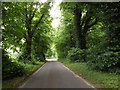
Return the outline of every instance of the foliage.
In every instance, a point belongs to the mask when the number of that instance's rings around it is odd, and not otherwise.
[[[65,10],[65,13],[63,9],[62,12],[62,16],[60,24],[61,25],[57,28],[56,37],[54,37],[55,39],[54,43],[55,41],[55,46],[58,58],[60,59],[61,58],[66,58],[67,54],[68,56],[68,51],[73,47],[75,47],[76,40],[75,39],[74,32],[75,34],[74,30],[75,30],[74,26],[74,22],[73,15],[72,16],[71,12],[67,12],[67,14]]]
[[[78,3],[74,2],[74,3],[69,2],[65,2],[64,4],[64,1],[61,5],[62,9],[63,9],[63,13],[71,13],[71,24],[72,22],[74,26],[72,28],[74,31],[74,36],[76,44],[75,45],[76,47],[81,49],[85,49],[87,48],[86,45],[86,38],[89,33],[92,28],[93,30],[93,27],[97,25],[98,26],[100,11],[98,8],[94,8],[92,4],[91,6],[91,3],[84,3],[76,2]],[[68,23],[70,23],[69,20]]]
[[[98,51],[92,50],[87,51],[89,52],[87,56],[88,56],[88,61],[89,59],[88,63],[89,67],[93,69],[104,71],[108,71],[118,73],[120,73],[119,67],[120,69],[119,64],[120,66],[120,60],[119,62],[120,58],[120,55],[119,57],[120,52],[119,51],[117,52],[111,51],[108,49],[103,51],[99,50],[101,51],[97,50]]]
[[[68,53],[67,58],[72,62],[80,62],[84,61],[85,53],[85,51],[78,48],[70,48],[72,49],[68,51]]]
[[[14,62],[8,57],[9,56],[5,54],[5,50],[3,53],[3,55],[2,60],[3,58],[2,67],[2,77],[3,75],[2,79],[4,80],[5,79],[9,79],[15,77],[22,76],[25,72],[24,66],[20,63],[16,62]],[[5,66],[6,66],[6,67],[5,68]]]
[[[50,51],[50,45],[52,42],[51,37],[50,39],[50,34],[45,34],[43,33],[49,32],[51,31],[49,31],[51,27],[50,22],[50,20],[48,20],[47,23],[49,25],[48,27],[45,23],[44,28],[43,26],[39,28],[41,28],[41,30],[38,30],[35,34],[33,38],[33,43],[32,50],[33,48],[33,53],[32,53],[34,57],[35,60],[36,58],[36,61],[45,61],[45,54],[46,54],[49,49]],[[43,31],[42,29],[43,27]]]
[[[15,77],[21,76],[25,73],[24,66],[21,64],[19,64],[15,62],[13,62],[9,63],[7,66],[6,64],[7,68],[2,67],[4,68],[2,68],[3,72],[2,71],[3,74],[3,78],[2,76],[3,80],[5,79],[9,79]],[[3,65],[4,65],[4,64],[3,63]]]
[[[108,46],[112,48],[115,47],[120,47],[119,37],[120,35],[119,28],[120,30],[120,25],[119,21],[120,23],[120,18],[118,18],[120,15],[119,10],[120,6],[120,2],[118,3],[108,3],[102,7],[104,8],[104,11],[106,11],[106,15],[107,17],[105,21],[104,21],[107,25],[106,24],[107,28],[106,32],[107,30],[106,34],[108,38],[108,40],[107,43],[108,41]],[[110,13],[111,11],[112,13],[113,14]],[[118,50],[120,50],[119,48]]]
[[[3,29],[2,36],[3,38],[1,44],[2,42],[2,48],[4,51],[3,55],[2,53],[3,59],[3,66],[2,64],[3,72],[3,79],[8,79],[16,77],[21,76],[27,72],[29,70],[25,69],[30,66],[31,68],[31,64],[33,68],[34,67],[33,65],[39,64],[40,61],[44,62],[45,60],[45,55],[47,51],[50,47],[50,42],[51,44],[52,40],[50,40],[50,36],[49,33],[51,29],[51,20],[52,20],[49,14],[50,7],[49,3],[30,2],[3,2],[2,5],[2,25]],[[14,59],[13,57],[14,55]]]
[[[88,51],[89,51],[88,57],[89,62],[88,64],[90,67],[98,70],[107,71],[113,72],[120,73],[120,66],[119,68],[120,63],[119,59],[120,59],[119,53],[120,49],[119,36],[120,33],[118,29],[120,28],[118,23],[120,20],[120,19],[117,19],[120,13],[119,14],[118,10],[120,6],[120,3],[106,3],[104,4],[100,4],[101,8],[101,12],[102,10],[106,16],[104,17],[102,17],[103,23],[103,27],[105,35],[101,37],[105,39],[100,39],[103,41],[100,41],[99,37],[98,40],[100,42],[98,45],[94,45],[94,48],[90,47]],[[112,13],[112,14],[110,13],[111,11]]]
[[[46,53],[46,57],[49,58],[53,55],[53,53],[51,49],[49,48]]]
[[[62,58],[60,59],[65,58],[66,58],[68,54],[68,50],[71,48],[67,45],[69,43],[65,43],[62,41],[58,43],[57,43],[56,47],[57,55],[59,59]],[[63,50],[64,50],[64,51],[63,52]]]
[[[70,59],[72,61],[80,60],[81,56],[79,54],[83,52],[78,50],[72,48],[74,48],[85,49],[84,54],[84,60],[88,61],[88,64],[89,68],[95,69],[101,71],[107,71],[119,73],[120,65],[120,60],[119,62],[120,56],[119,58],[120,50],[120,40],[119,38],[120,34],[119,30],[120,28],[120,24],[119,26],[120,19],[118,18],[120,15],[119,11],[120,5],[120,3],[116,3],[112,2],[108,3],[80,3],[73,2],[75,3],[67,2],[62,2],[61,4],[62,18],[61,23],[59,29],[60,31],[58,35],[57,36],[61,37],[58,39],[56,39],[56,48],[58,56],[60,55],[62,56],[66,55],[62,58],[66,58],[67,55],[69,60]],[[112,15],[111,13],[112,11]]]
[[[2,77],[3,75],[2,79],[5,80],[11,79],[16,77],[20,77],[26,74],[31,71],[34,71],[34,69],[36,66],[35,65],[41,65],[44,63],[38,62],[34,62],[34,65],[29,64],[24,64],[20,62],[19,62],[16,60],[14,60],[10,58],[9,57],[6,52],[6,51],[3,50],[3,55],[2,60],[3,58],[2,67]]]
[[[100,48],[104,47],[105,50],[106,44],[105,46],[107,38],[105,35],[105,31],[103,31],[103,30],[99,28],[99,29],[96,28],[95,30],[91,30],[86,38],[87,46],[88,49],[93,48],[99,47]]]
[[[35,54],[38,52],[39,53],[37,50],[38,50],[42,52],[40,57],[44,58],[44,59],[41,60],[44,61],[45,58],[44,54],[47,53],[44,51],[47,51],[49,42],[48,41],[49,37],[47,35],[51,27],[51,18],[50,18],[48,9],[50,9],[49,3],[41,3],[35,2],[37,3],[29,2],[4,2],[2,5],[2,11],[3,17],[2,24],[4,28],[3,31],[3,48],[7,50],[8,49],[13,50],[15,53],[16,49],[17,48],[21,49],[18,51],[19,57],[20,55],[19,61],[21,61],[25,63],[29,63],[33,61],[32,59],[34,55]],[[40,48],[41,49],[36,49],[32,47],[34,47],[38,48],[37,45],[34,44],[35,42],[38,43],[38,41],[34,39],[38,38],[39,37],[39,44],[41,43],[45,43],[40,45],[42,47],[44,47],[44,50]],[[37,33],[38,35],[35,34]],[[35,51],[36,53],[34,53]]]
[[[3,90],[5,88],[14,88],[18,87],[21,83],[22,82],[24,82],[27,78],[28,77],[32,74],[33,74],[33,72],[37,70],[37,69],[45,63],[42,62],[37,62],[37,65],[25,64],[23,64],[26,72],[24,73],[25,74],[19,77],[13,77],[7,80],[3,80],[2,82],[2,86]]]
[[[2,15],[3,17],[2,22],[3,30],[2,35],[3,39],[1,43],[3,44],[2,48],[4,49],[3,58],[3,72],[4,79],[22,75],[27,64],[32,64],[34,65],[41,61],[44,61],[46,56],[44,55],[50,56],[53,54],[57,53],[58,58],[64,58],[65,61],[66,56],[71,62],[75,62],[88,61],[88,66],[91,68],[96,69],[100,71],[108,71],[113,72],[120,73],[119,68],[120,70],[120,60],[119,62],[120,56],[119,57],[120,51],[120,42],[119,38],[120,34],[119,28],[120,30],[120,24],[119,26],[120,18],[119,20],[120,12],[119,14],[120,3],[112,3],[114,2],[106,3],[89,3],[73,2],[75,3],[67,2],[63,2],[60,4],[62,15],[60,19],[61,21],[59,27],[54,30],[51,26],[52,19],[49,14],[49,11],[52,5],[53,4],[48,3],[28,2],[3,2],[2,7]],[[10,51],[13,51],[13,53],[17,53],[19,57],[19,58],[15,59],[15,62],[10,56]],[[54,52],[51,51],[51,46],[55,46],[55,48]]]
[[[66,34],[70,32],[62,31],[62,33],[56,37],[55,45],[56,47],[56,51],[59,59],[62,58],[66,58],[66,57],[68,54],[68,52],[70,49],[74,44],[75,43],[71,40],[69,35]],[[63,30],[64,30],[64,29],[63,28]],[[64,34],[63,35],[63,33],[64,33]],[[59,37],[60,37],[60,38],[59,39]],[[63,52],[63,50],[64,50],[64,51]]]
[[[72,48],[74,48],[87,49],[90,44],[89,43],[93,44],[94,46],[93,41],[89,41],[92,39],[88,38],[94,35],[97,35],[97,33],[95,34],[93,33],[92,35],[91,33],[95,31],[96,29],[99,33],[100,30],[98,30],[102,27],[102,23],[99,20],[99,15],[101,15],[98,8],[95,9],[91,4],[85,3],[79,3],[73,2],[75,3],[68,2],[64,2],[60,5],[62,9],[61,12],[62,10],[62,17],[63,15],[61,22],[61,23],[58,29],[59,30],[58,33],[59,33],[56,38],[57,38],[56,41],[56,50],[58,54],[59,57],[58,58],[62,57],[64,58],[68,55],[68,51]],[[97,37],[95,36],[93,39],[94,39]],[[61,50],[64,49],[64,52]],[[84,55],[84,59],[85,61],[85,57]],[[97,41],[96,39],[95,43]],[[91,35],[89,35],[90,33]],[[58,38],[59,37],[61,38]]]

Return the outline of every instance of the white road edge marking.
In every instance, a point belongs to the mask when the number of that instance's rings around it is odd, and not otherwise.
[[[93,88],[96,88],[94,86],[89,83],[84,79],[78,75],[76,74],[71,70],[60,62],[64,67],[72,73],[73,73],[74,76],[79,78],[82,79],[85,83]]]
[[[29,78],[33,76],[37,73],[38,73],[38,71],[42,69],[45,65],[47,62],[44,64],[36,71],[31,75],[29,77],[22,85],[17,88],[21,88],[26,85],[26,84],[29,80]]]

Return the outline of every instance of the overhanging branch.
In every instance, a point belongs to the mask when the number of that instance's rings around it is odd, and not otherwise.
[[[37,10],[37,8],[35,8],[32,15],[31,15],[30,19],[32,20],[33,19],[35,14]]]
[[[34,33],[36,28],[37,28],[39,24],[44,16],[44,14],[42,14],[42,15],[39,19],[34,26],[32,30],[32,33]]]

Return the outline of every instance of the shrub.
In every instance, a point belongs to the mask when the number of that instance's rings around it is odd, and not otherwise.
[[[22,65],[15,62],[12,62],[6,67],[3,66],[3,70],[2,73],[3,77],[1,78],[6,79],[7,79],[15,77],[21,76],[25,73],[24,68]]]
[[[3,81],[5,79],[7,79],[19,76],[23,75],[25,72],[24,66],[20,63],[16,62],[14,62],[7,56],[9,55],[6,55],[3,51],[2,64],[2,77]]]
[[[117,68],[120,68],[120,53],[118,50],[117,52],[111,51],[108,49],[107,49],[103,51],[99,51],[95,52],[97,51],[91,52],[91,54],[89,53],[87,57],[88,57],[89,62],[88,63],[89,67],[94,69],[104,71],[108,71],[113,72],[120,73],[120,70]]]
[[[76,62],[85,61],[85,51],[78,48],[72,48],[72,49],[68,51],[68,53],[67,58],[72,62]]]

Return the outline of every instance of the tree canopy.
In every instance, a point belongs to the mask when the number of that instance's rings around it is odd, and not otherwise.
[[[100,3],[94,2],[96,3],[90,2],[92,3],[84,2],[61,2],[60,6],[61,16],[57,17],[60,21],[59,25],[56,29],[52,27],[52,22],[54,18],[50,16],[50,11],[53,6],[54,2],[46,2],[42,3],[38,2],[2,2],[2,31],[3,29],[2,36],[2,40],[3,60],[3,64],[4,80],[13,76],[21,75],[25,72],[24,69],[24,65],[29,64],[33,65],[38,63],[35,62],[44,62],[47,57],[51,57],[52,55],[57,58],[61,61],[63,60],[73,62],[87,62],[88,66],[93,69],[96,69],[100,71],[112,71],[120,74],[120,39],[119,41],[120,33],[120,17],[119,19],[120,14],[119,10],[120,6],[120,3],[111,2],[107,3]],[[12,72],[17,71],[15,74]],[[15,56],[14,58],[11,56]]]
[[[83,61],[87,62],[91,69],[92,68],[105,71],[114,71],[119,73],[119,71],[118,69],[120,64],[119,60],[120,48],[119,39],[120,33],[118,29],[120,28],[120,22],[119,24],[120,19],[118,17],[120,13],[119,12],[120,3],[116,3],[112,2],[108,3],[88,3],[82,2],[84,3],[78,2],[62,2],[60,6],[61,6],[62,18],[60,26],[58,28],[58,33],[59,31],[58,37],[60,38],[56,38],[56,50],[58,54],[58,57],[60,60],[66,58],[71,61],[74,62],[78,62]],[[63,51],[64,49],[64,53]]]

